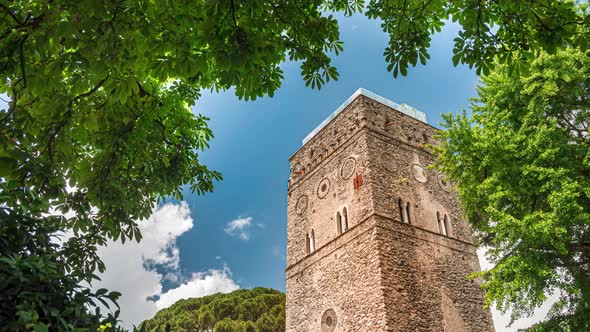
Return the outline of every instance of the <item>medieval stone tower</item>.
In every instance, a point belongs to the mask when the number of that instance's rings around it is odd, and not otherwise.
[[[477,280],[467,280],[466,276],[480,269],[469,226],[461,219],[462,213],[456,195],[442,174],[428,168],[435,160],[423,144],[437,143],[432,136],[436,129],[426,124],[424,114],[406,105],[399,105],[360,88],[347,101],[304,140],[304,145],[290,158],[291,168],[288,196],[288,216],[286,332],[450,331],[494,331],[490,312],[483,309],[483,296]]]

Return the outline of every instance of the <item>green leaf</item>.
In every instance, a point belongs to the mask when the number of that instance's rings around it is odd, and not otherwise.
[[[100,296],[105,295],[108,291],[108,290],[104,288],[101,288],[97,290],[95,294],[98,296]]]
[[[0,157],[0,177],[9,178],[15,173],[18,167],[18,161],[15,159],[8,157]]]

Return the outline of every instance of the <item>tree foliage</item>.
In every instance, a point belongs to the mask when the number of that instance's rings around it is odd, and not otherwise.
[[[587,130],[590,125],[590,58],[588,53],[570,49],[551,55],[544,53],[532,62],[529,75],[516,78],[510,75],[508,66],[498,66],[494,72],[483,80],[483,85],[478,88],[478,97],[472,103],[472,117],[465,113],[445,116],[443,143],[439,149],[438,167],[457,183],[459,195],[468,221],[475,230],[481,245],[488,247],[487,256],[496,266],[480,274],[483,278],[487,304],[495,303],[500,310],[512,309],[514,318],[529,314],[547,299],[547,295],[556,292],[563,294],[553,309],[550,321],[536,326],[532,331],[581,331],[590,329],[590,208],[590,137]]]
[[[287,59],[300,61],[305,83],[317,88],[338,75],[327,53],[341,51],[336,19],[321,12],[317,2],[207,1],[82,0],[76,1],[0,1],[0,93],[8,96],[8,108],[0,111],[0,215],[2,219],[1,276],[0,301],[6,304],[5,318],[18,320],[13,329],[55,329],[94,328],[98,321],[88,325],[85,306],[93,307],[93,300],[79,284],[94,280],[93,272],[106,269],[96,254],[96,248],[108,240],[141,240],[137,221],[148,217],[156,200],[165,197],[182,198],[182,185],[187,184],[198,193],[210,192],[221,174],[210,170],[199,161],[199,152],[207,147],[212,135],[205,117],[190,112],[202,89],[220,90],[234,88],[237,95],[247,100],[274,93],[283,78],[279,64]],[[61,243],[54,236],[65,232],[70,236]],[[328,7],[337,10],[347,7],[339,2]],[[23,275],[33,279],[10,279],[9,275]],[[62,303],[80,304],[70,311]],[[26,289],[32,283],[38,283],[39,287]],[[12,235],[20,237],[18,242],[12,242]],[[67,313],[67,319],[54,313]]]
[[[384,53],[389,69],[397,77],[398,73],[405,76],[410,65],[415,67],[418,62],[425,64],[430,57],[428,52],[433,34],[441,31],[442,26],[450,20],[459,24],[460,30],[454,41],[453,55],[452,59],[454,64],[467,64],[471,68],[475,67],[477,74],[488,74],[493,67],[496,58],[502,63],[506,63],[515,72],[526,72],[531,61],[543,51],[553,53],[557,50],[566,46],[587,50],[590,44],[590,17],[588,11],[587,2],[568,0],[501,1],[495,0],[460,0],[456,1],[438,0],[402,0],[390,1],[370,0],[367,6],[366,16],[382,20],[381,26],[390,37],[389,44]]]
[[[170,307],[159,311],[152,319],[144,321],[137,330],[148,332],[164,332],[167,327],[170,331],[187,332],[204,332],[208,331],[225,332],[283,332],[285,328],[285,295],[278,291],[265,288],[256,288],[249,290],[239,290],[226,294],[219,293],[199,298],[180,300]]]
[[[40,331],[73,330],[77,327],[83,326],[90,330],[98,330],[101,321],[115,325],[118,313],[108,315],[106,319],[98,312],[87,311],[86,306],[93,301],[109,305],[121,295],[117,292],[108,292],[105,288],[92,293],[88,288],[79,286],[79,281],[85,278],[83,270],[73,270],[66,275],[57,253],[57,245],[51,241],[50,235],[59,230],[50,217],[41,225],[38,219],[22,216],[18,219],[11,218],[2,211],[2,218],[0,224],[0,248],[2,255],[0,259],[0,319],[2,323],[0,331],[14,331],[29,330]],[[27,253],[22,255],[12,254],[19,252]]]

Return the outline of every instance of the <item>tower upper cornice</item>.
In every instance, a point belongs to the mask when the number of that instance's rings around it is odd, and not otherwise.
[[[403,103],[399,104],[363,88],[359,88],[343,103],[305,137],[302,141],[302,145],[304,145],[308,142],[322,129],[333,119],[340,113],[358,97],[362,95],[389,107],[421,121],[427,123],[426,117],[425,113],[422,112],[409,105]]]

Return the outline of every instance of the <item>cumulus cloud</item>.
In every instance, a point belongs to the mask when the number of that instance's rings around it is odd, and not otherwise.
[[[239,289],[239,287],[231,278],[231,273],[227,267],[222,270],[210,270],[205,273],[194,273],[189,281],[181,285],[162,294],[155,303],[159,310],[160,309],[167,308],[179,300],[188,298],[199,297],[219,292],[226,293]]]
[[[231,221],[227,223],[224,229],[225,233],[229,235],[234,237],[238,237],[243,240],[248,240],[250,239],[253,217],[246,217],[244,218],[239,218]]]
[[[180,272],[180,253],[175,241],[178,237],[193,227],[193,222],[188,205],[184,202],[180,204],[166,204],[155,209],[151,217],[147,220],[138,223],[144,238],[138,243],[134,241],[124,243],[111,241],[104,247],[99,248],[99,254],[108,269],[103,273],[98,275],[102,280],[92,284],[93,288],[105,288],[119,291],[123,294],[118,302],[121,308],[120,318],[126,327],[139,324],[144,320],[150,318],[159,310],[169,306],[179,299],[204,296],[218,292],[230,292],[240,287],[231,279],[231,273],[228,267],[217,270],[213,269],[203,273],[194,273],[188,278],[183,276]],[[162,285],[163,280],[181,285],[164,292]]]

